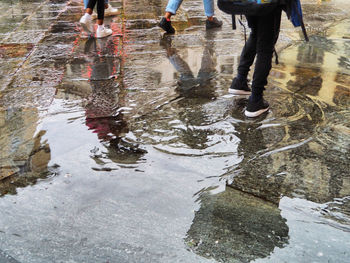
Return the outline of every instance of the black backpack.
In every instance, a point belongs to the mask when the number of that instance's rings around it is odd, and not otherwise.
[[[281,0],[218,0],[218,5],[219,9],[228,14],[235,15],[261,16],[267,14],[280,4]]]
[[[283,10],[286,12],[288,17],[292,22],[294,26],[301,26],[306,41],[309,40],[304,26],[301,7],[300,0],[218,0],[217,4],[219,9],[228,14],[232,15],[232,23],[233,29],[236,29],[236,24],[235,15],[261,16],[266,15],[274,10],[278,6],[282,6]]]

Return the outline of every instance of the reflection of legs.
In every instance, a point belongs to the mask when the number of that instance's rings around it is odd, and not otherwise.
[[[180,82],[181,86],[186,87],[192,87],[195,81],[193,74],[190,68],[186,62],[178,55],[176,49],[172,48],[171,45],[171,38],[167,37],[163,37],[161,40],[160,44],[166,49],[167,56],[170,62],[174,67],[176,71],[180,73]]]
[[[215,64],[213,60],[213,53],[212,55],[213,49],[211,45],[210,47],[208,43],[207,42],[203,51],[202,59],[201,63],[201,67],[198,73],[198,79],[200,83],[205,82],[212,78],[214,73],[215,73]]]
[[[194,83],[194,77],[192,72],[190,68],[186,62],[175,52],[171,53],[173,54],[168,55],[169,60],[174,67],[180,74],[180,81],[181,86],[188,87],[192,87]]]

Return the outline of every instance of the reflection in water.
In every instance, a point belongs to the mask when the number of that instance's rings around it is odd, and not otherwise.
[[[223,192],[216,194],[211,194],[206,191],[199,193],[198,201],[200,202],[200,209],[195,213],[195,217],[191,226],[187,234],[186,243],[195,252],[205,257],[213,258],[221,262],[249,262],[258,258],[263,258],[268,256],[274,251],[275,247],[284,247],[288,242],[288,234],[289,230],[285,219],[281,217],[277,199],[277,204],[264,201],[262,190],[259,196],[249,191],[251,186],[247,184],[243,184],[239,190],[234,189],[234,183],[231,187],[227,187]],[[249,163],[255,159],[259,153],[266,150],[269,142],[268,138],[264,138],[262,126],[262,117],[259,121],[253,122],[242,122],[234,123],[235,129],[235,135],[239,138],[238,155],[243,158],[237,169],[236,173],[247,175],[252,180],[252,184],[256,183],[256,175],[264,175],[268,174],[268,166],[259,166],[259,171],[255,174],[251,174]],[[241,111],[246,103],[246,99],[238,99],[235,103],[236,106],[235,111]]]
[[[342,41],[338,39],[333,39],[332,36],[328,37],[312,37],[310,43],[300,43],[287,49],[282,53],[281,60],[285,63],[275,69],[281,73],[277,75],[278,81],[290,91],[305,95],[321,101],[333,106],[350,106],[350,100],[349,89],[350,85],[349,76],[350,73],[348,65],[350,52],[348,41]]]
[[[202,56],[201,62],[201,66],[196,78],[191,69],[184,59],[182,59],[175,48],[172,47],[172,39],[170,36],[164,35],[160,43],[164,48],[166,52],[167,57],[176,70],[179,74],[179,77],[177,90],[180,95],[184,97],[194,98],[198,97],[211,99],[214,98],[213,89],[209,89],[208,86],[210,86],[210,80],[214,78],[217,72],[215,68],[216,64],[213,60],[213,51],[215,47],[212,42],[209,41],[216,37],[215,36],[215,31],[207,33]]]
[[[213,258],[220,262],[249,262],[255,259],[267,257],[274,251],[275,247],[282,248],[288,244],[288,234],[289,230],[285,219],[281,216],[280,211],[276,205],[264,201],[251,195],[229,188],[228,187],[225,191],[218,194],[212,195],[205,193],[200,194],[199,198],[201,207],[195,214],[192,225],[187,233],[186,242],[190,249],[204,257]]]
[[[210,122],[204,107],[202,106],[216,99],[215,88],[215,83],[213,80],[217,73],[215,68],[216,63],[213,57],[213,51],[215,47],[211,41],[215,36],[212,34],[208,33],[201,58],[201,65],[196,78],[187,62],[178,54],[178,50],[172,47],[172,39],[168,35],[161,39],[161,46],[165,49],[167,57],[176,70],[176,74],[178,74],[178,79],[176,87],[176,91],[178,95],[167,107],[174,107],[174,111],[170,117],[173,123],[169,119],[157,116],[154,118],[161,119],[151,123],[152,116],[147,116],[147,122],[149,126],[145,127],[151,134],[155,134],[154,130],[165,125],[169,131],[169,136],[175,139],[174,134],[176,137],[176,141],[171,139],[164,143],[180,150],[184,144],[185,148],[201,150],[206,149],[211,142],[210,136],[214,136],[214,131],[203,127]],[[154,112],[155,115],[162,114],[169,114],[165,111]],[[163,118],[164,124],[159,123]],[[163,133],[162,136],[167,135]],[[151,139],[151,137],[144,139]]]
[[[116,65],[116,62],[121,62],[113,57],[108,55],[109,50],[114,50],[113,42],[107,43],[107,40],[103,39],[96,40],[95,38],[91,38],[86,42],[84,51],[92,61],[89,65],[91,69],[90,75],[91,93],[87,99],[87,103],[85,106],[86,125],[97,135],[100,141],[104,144],[107,149],[107,153],[99,154],[96,149],[92,150],[93,158],[97,164],[103,164],[105,159],[120,163],[136,163],[145,152],[137,146],[124,140],[123,137],[129,130],[126,122],[120,109],[125,104],[124,93],[120,91],[120,84],[116,69],[120,68],[120,65]],[[106,168],[101,169],[106,170]]]
[[[272,108],[267,118],[248,122],[241,122],[238,113],[246,102],[245,99],[234,99],[234,105],[239,106],[232,115],[239,117],[232,124],[239,142],[237,153],[242,158],[240,162],[228,168],[223,179],[227,181],[226,191],[213,194],[206,190],[201,191],[197,196],[200,207],[187,234],[186,243],[193,251],[204,257],[213,258],[221,262],[247,262],[272,256],[277,248],[287,247],[290,237],[295,240],[296,236],[288,236],[289,228],[295,224],[288,225],[280,210],[282,197],[289,197],[301,201],[296,202],[305,206],[302,211],[288,207],[292,212],[313,222],[317,220],[326,227],[346,232],[350,232],[350,211],[349,207],[350,185],[349,169],[350,157],[350,142],[349,110],[343,106],[349,104],[349,72],[345,61],[348,53],[343,41],[338,42],[317,36],[310,44],[302,43],[285,51],[281,60],[288,63],[277,68],[284,74],[276,74],[291,93],[270,90]],[[290,62],[292,58],[298,58],[291,70]],[[301,242],[313,241],[311,237],[305,237]],[[315,203],[310,210],[307,200]],[[311,219],[312,210],[316,211]],[[286,209],[285,203],[281,208]],[[288,212],[283,214],[290,216]]]
[[[50,41],[35,45],[33,60],[44,71],[53,63],[66,66],[64,78],[48,114],[27,108],[13,112],[7,106],[0,113],[0,145],[2,171],[25,171],[22,175],[2,180],[1,193],[15,192],[15,185],[28,185],[55,168],[46,166],[49,161],[58,163],[62,174],[69,173],[71,177],[60,176],[51,181],[47,180],[33,189],[29,187],[18,196],[6,196],[0,199],[2,210],[0,236],[3,250],[19,259],[48,262],[52,259],[84,261],[93,253],[102,263],[115,258],[121,262],[150,260],[156,262],[172,261],[207,262],[206,258],[227,262],[267,261],[274,262],[298,262],[314,260],[322,251],[332,261],[341,262],[348,259],[350,214],[349,139],[349,41],[340,37],[330,40],[318,37],[309,44],[296,43],[281,54],[281,66],[276,67],[272,80],[282,83],[268,89],[267,94],[272,110],[263,118],[248,121],[241,114],[247,99],[234,99],[226,94],[238,54],[231,53],[235,45],[240,45],[241,37],[222,31],[204,36],[200,28],[193,27],[164,41],[160,49],[158,29],[153,18],[153,8],[145,7],[151,19],[144,21],[143,7],[132,2],[124,2],[123,7],[129,6],[126,15],[134,14],[139,20],[127,20],[133,37],[129,43],[135,47],[124,65],[117,50],[122,50],[123,39],[117,36],[101,40],[76,40],[72,52],[65,53],[65,42],[73,45],[74,33],[69,38],[66,29],[75,22],[80,10],[79,1],[68,1],[74,5],[66,14],[71,20],[53,27],[54,32],[62,32],[49,37]],[[39,98],[44,86],[38,79],[49,79],[29,72],[36,67],[25,67],[28,71],[18,74],[19,78],[28,78],[28,82],[20,81],[16,83],[39,85],[35,95]],[[5,55],[16,58],[16,51],[21,58],[32,49],[32,45],[14,45],[8,54],[5,44]],[[59,56],[43,66],[41,56]],[[150,149],[145,162],[144,152],[135,141]],[[166,83],[164,76],[173,68],[177,70]],[[187,233],[186,244],[195,254],[184,250],[183,237]],[[47,132],[39,132],[38,119]],[[191,197],[197,191],[198,207]],[[202,11],[196,0],[191,6]],[[319,250],[316,242],[330,249]],[[109,176],[99,176],[114,169]],[[219,188],[227,182],[225,191]],[[134,116],[133,110],[143,113]],[[48,192],[41,189],[49,185]],[[332,260],[337,254],[340,260]],[[161,64],[162,70],[155,69]]]
[[[48,164],[51,158],[50,147],[47,141],[43,141],[42,137],[43,137],[46,131],[41,131],[37,134],[35,134],[37,116],[37,112],[34,110],[9,109],[0,113],[0,119],[5,120],[0,125],[0,143],[1,147],[0,152],[0,196],[8,193],[15,194],[17,187],[24,187],[31,184],[35,184],[39,178],[46,178],[48,175],[53,173],[53,171],[49,172],[49,170],[54,170],[54,168],[48,168]]]

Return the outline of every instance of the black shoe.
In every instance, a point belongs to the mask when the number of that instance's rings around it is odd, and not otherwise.
[[[209,21],[207,18],[206,23],[206,29],[218,28],[222,26],[223,22],[219,20],[215,17],[214,17],[212,21]]]
[[[269,105],[267,101],[266,102],[263,98],[256,102],[251,102],[251,100],[248,101],[248,103],[247,107],[245,111],[245,116],[250,117],[257,117],[263,113],[269,110]]]
[[[165,17],[163,17],[159,23],[159,27],[160,27],[169,34],[173,34],[175,33],[175,29],[172,27],[171,22],[172,21],[167,21]]]
[[[248,87],[247,80],[242,81],[235,77],[233,80],[229,89],[229,93],[237,95],[250,95],[251,93],[251,89]]]

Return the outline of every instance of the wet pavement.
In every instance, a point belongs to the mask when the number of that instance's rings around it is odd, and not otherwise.
[[[201,1],[184,1],[173,23],[177,30],[174,36],[164,36],[157,25],[167,1],[110,1],[122,11],[121,15],[106,19],[106,24],[113,29],[113,36],[103,39],[85,38],[77,22],[83,13],[81,0],[2,0],[0,6],[4,11],[0,16],[0,209],[0,262],[348,262],[350,242],[350,58],[350,4],[347,0],[303,1],[306,26],[310,36],[310,43],[302,42],[302,34],[284,18],[278,46],[280,65],[273,65],[266,93],[271,108],[268,114],[253,120],[244,118],[243,112],[248,98],[231,96],[227,90],[235,73],[244,39],[243,28],[232,31],[229,17],[217,10],[217,16],[224,21],[223,29],[206,31]]]

